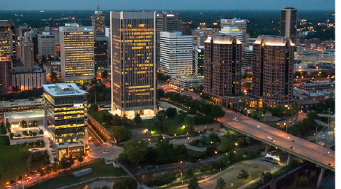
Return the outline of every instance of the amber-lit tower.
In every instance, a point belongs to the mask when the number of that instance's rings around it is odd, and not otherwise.
[[[125,12],[110,12],[111,48],[111,53],[112,57],[111,62],[111,77],[112,113],[122,116],[126,115],[128,118],[132,118],[138,113],[142,117],[153,117],[156,113],[156,30],[156,12]]]

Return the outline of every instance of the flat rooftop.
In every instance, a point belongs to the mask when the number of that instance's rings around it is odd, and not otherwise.
[[[44,110],[39,110],[35,111],[30,111],[22,112],[10,113],[6,113],[4,114],[5,118],[12,120],[16,120],[19,119],[20,121],[25,119],[36,118],[41,118],[45,117]]]
[[[0,108],[9,107],[14,107],[30,105],[39,105],[44,104],[44,102],[42,98],[36,98],[32,100],[28,99],[22,99],[14,100],[13,102],[9,101],[0,101]]]
[[[180,76],[176,77],[174,76],[171,78],[176,78],[177,80],[192,81],[204,81],[204,77],[190,76]]]
[[[82,90],[74,83],[58,83],[54,84],[47,84],[43,85],[44,92],[48,93],[49,94],[54,97],[73,96],[77,96],[86,95],[87,93],[86,91]]]

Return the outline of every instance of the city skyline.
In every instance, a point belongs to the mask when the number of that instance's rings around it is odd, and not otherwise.
[[[178,0],[170,2],[171,1],[163,1],[151,0],[142,5],[136,0],[132,0],[121,2],[118,5],[116,2],[107,0],[98,1],[86,0],[74,0],[71,4],[68,0],[53,1],[49,0],[45,1],[39,0],[34,0],[28,4],[23,0],[5,0],[2,4],[5,9],[0,10],[92,10],[97,8],[98,2],[101,10],[135,10],[133,9],[141,10],[146,9],[151,10],[153,9],[158,10],[163,9],[172,10],[170,9],[179,10],[252,10],[277,10],[286,7],[294,7],[301,10],[316,10],[335,11],[335,0],[327,0],[323,1],[315,0],[302,0],[298,1],[292,0],[285,1],[275,0],[275,4],[273,0],[263,0],[261,4],[257,1],[249,0],[231,1],[217,0],[216,3],[207,4],[205,0],[194,0],[182,1]],[[107,7],[112,7],[115,9],[107,9]],[[63,6],[67,4],[70,6]]]

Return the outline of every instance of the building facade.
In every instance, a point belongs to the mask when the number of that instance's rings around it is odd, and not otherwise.
[[[191,76],[172,76],[170,79],[170,86],[176,89],[178,89],[182,91],[184,90],[186,91],[194,89],[197,89],[201,84],[203,87],[204,83],[204,79],[203,77]]]
[[[95,37],[94,46],[94,52],[95,66],[96,66],[98,70],[104,69],[108,67],[108,38],[104,36],[100,37]]]
[[[96,12],[95,10],[95,15],[94,13],[91,17],[92,21],[92,26],[94,29],[95,38],[96,37],[101,37],[105,36],[105,14],[102,14],[102,11],[99,11],[99,5]]]
[[[220,24],[221,30],[223,30],[225,26],[226,27],[238,27],[238,28],[242,33],[242,40],[241,40],[243,44],[247,41],[246,30],[247,32],[247,20],[245,19],[239,19],[235,18],[231,19],[226,19],[222,18]]]
[[[17,54],[20,54],[20,60],[24,67],[25,69],[26,67],[27,71],[32,71],[34,63],[34,46],[32,42],[26,39],[22,41],[20,45],[20,52]]]
[[[53,57],[55,57],[56,53],[56,43],[55,36],[50,34],[50,32],[44,32],[40,35],[38,35],[38,55],[40,60],[42,60],[42,56],[45,56],[43,57],[48,58],[49,55]]]
[[[111,50],[112,50],[111,57],[111,87],[112,103],[111,109],[113,114],[117,114],[121,116],[133,117],[138,113],[142,117],[151,117],[156,115],[156,12],[125,12],[110,12]]]
[[[242,67],[247,68],[252,66],[253,50],[253,46],[248,46],[250,47],[245,47],[247,48],[243,49],[242,54]]]
[[[157,54],[157,67],[159,70],[160,66],[160,32],[167,31],[171,32],[174,31],[179,31],[180,27],[179,17],[178,13],[175,14],[171,12],[164,12],[160,13],[157,13],[156,23],[157,35],[157,50],[156,48]]]
[[[195,70],[195,76],[204,76],[204,52],[205,50],[204,46],[196,46],[195,51],[194,64]]]
[[[12,61],[10,58],[0,57],[0,90],[1,88],[0,94],[6,94],[10,91],[12,90],[12,79],[11,75],[12,69]]]
[[[259,107],[269,106],[267,107],[285,106],[287,107],[293,105],[293,78],[294,56],[294,52],[295,44],[293,44],[289,38],[274,36],[259,36],[254,44],[253,67],[253,84],[252,88],[253,94],[259,101]]]
[[[33,90],[35,88],[41,88],[45,83],[46,85],[46,71],[42,70],[43,69],[31,71],[19,70],[18,71],[14,68],[13,67],[12,78],[12,87],[17,91]]]
[[[12,20],[0,20],[0,57],[6,57],[11,56],[14,61],[15,59],[15,42],[16,38],[15,31],[15,26]]]
[[[87,92],[80,89],[78,87],[75,83],[58,83],[56,84],[48,84],[43,86],[45,106],[45,122],[48,127],[54,143],[54,148],[57,153],[55,157],[59,160],[63,157],[75,156],[83,154],[88,143],[88,134],[87,111]]]
[[[62,70],[61,73],[61,77],[64,82],[71,82],[84,83],[88,82],[95,77],[94,52],[94,33],[92,27],[81,27],[77,24],[65,24],[65,27],[59,27],[60,41],[61,66]]]
[[[280,31],[280,35],[282,36],[289,37],[291,40],[295,45],[296,47],[297,37],[297,9],[296,9],[293,7],[286,7],[283,9],[281,9],[281,14]]]
[[[181,33],[182,31],[182,35],[192,35],[192,29],[191,31],[192,27],[192,22],[182,22],[180,28]]]
[[[192,36],[184,35],[180,32],[160,32],[160,68],[161,72],[165,74],[170,76],[183,75],[192,75],[193,53],[193,40]]]
[[[205,51],[204,60],[205,60],[204,67],[205,71],[204,80],[204,91],[210,95],[219,96],[239,95],[241,91],[241,68],[242,62],[241,58],[242,54],[242,44],[238,37],[234,36],[227,36],[218,35],[214,36],[209,36],[205,42]]]

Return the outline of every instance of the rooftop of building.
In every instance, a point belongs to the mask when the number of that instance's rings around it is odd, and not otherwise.
[[[261,44],[262,42],[267,46],[284,46],[288,43],[290,43],[290,46],[295,46],[294,42],[293,44],[291,40],[291,39],[287,37],[280,36],[262,35],[264,36],[259,36],[254,43],[255,44]]]
[[[4,115],[6,119],[15,120],[20,120],[34,118],[41,118],[45,116],[45,111],[43,110],[38,110],[36,111],[29,111],[21,112],[9,113],[5,113],[5,115]]]
[[[205,41],[205,43],[210,43],[212,39],[214,44],[232,44],[233,40],[237,40],[236,41],[237,44],[242,44],[242,43],[236,35],[212,35],[214,36],[209,36]]]
[[[74,83],[58,83],[54,84],[47,84],[43,85],[44,92],[45,92],[49,94],[54,97],[71,96],[75,96],[86,95],[87,93],[86,91],[82,90]]]
[[[311,99],[306,99],[300,100],[302,99],[296,99],[296,103],[299,105],[305,105],[314,104],[318,104],[321,102]]]
[[[303,84],[308,86],[312,86],[327,85],[335,85],[335,79],[334,81],[328,82],[318,82],[307,83],[305,82],[300,84],[304,85]]]
[[[175,78],[179,80],[190,81],[204,81],[204,77],[200,76],[191,76],[184,75],[180,76],[172,76],[172,78]]]
[[[0,101],[0,108],[9,107],[14,107],[30,105],[39,105],[44,104],[44,102],[42,98],[35,98],[31,99],[20,99],[12,101]]]
[[[0,57],[0,61],[11,61],[11,59],[6,57]]]

